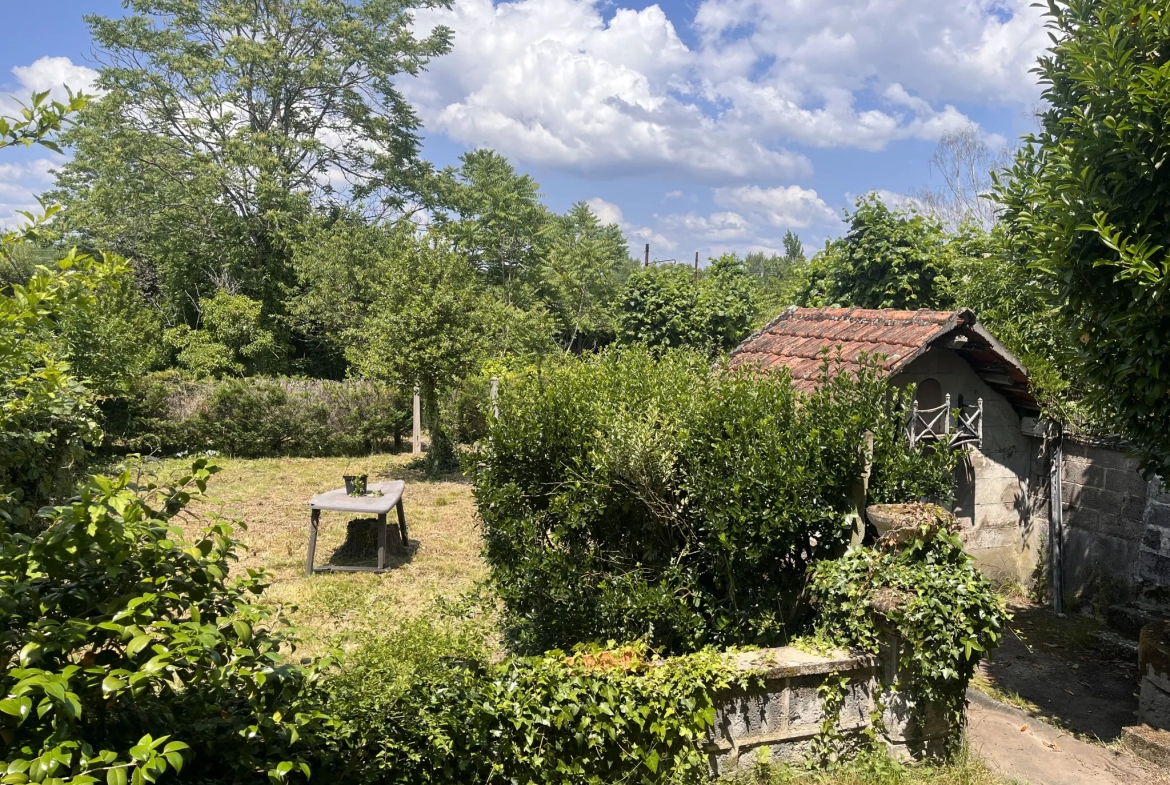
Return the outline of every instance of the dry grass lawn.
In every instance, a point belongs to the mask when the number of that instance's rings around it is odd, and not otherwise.
[[[360,458],[296,459],[292,458],[251,460],[216,458],[221,470],[208,486],[209,501],[197,503],[195,511],[243,520],[248,527],[237,535],[247,546],[236,569],[265,567],[274,578],[267,599],[296,607],[293,617],[301,626],[307,650],[323,649],[334,636],[376,631],[432,607],[437,596],[454,600],[488,575],[480,554],[481,540],[469,481],[457,476],[441,481],[427,480],[419,470],[410,467],[411,455],[380,455]],[[410,541],[407,555],[390,555],[387,573],[316,573],[311,579],[305,576],[309,515],[306,503],[315,494],[342,486],[342,474],[369,473],[370,482],[405,479],[404,507]],[[346,536],[347,522],[359,516],[324,511],[316,551],[316,564],[327,564]],[[181,475],[190,462],[174,459],[151,464],[151,471],[162,479]],[[193,534],[200,524],[192,520],[187,525]],[[374,564],[374,551],[368,550],[368,564]],[[390,544],[397,542],[392,527]]]

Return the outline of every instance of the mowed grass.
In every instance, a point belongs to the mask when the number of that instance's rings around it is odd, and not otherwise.
[[[481,541],[470,483],[460,476],[431,480],[410,466],[413,456],[406,454],[356,458],[296,459],[213,459],[221,469],[208,486],[208,500],[196,503],[192,510],[199,515],[184,524],[191,537],[211,514],[243,521],[247,526],[236,534],[246,546],[233,570],[264,567],[274,579],[266,597],[271,602],[295,607],[290,614],[300,627],[307,653],[327,647],[337,636],[352,638],[388,627],[433,608],[437,597],[456,600],[488,575],[480,553]],[[313,495],[343,486],[343,474],[368,473],[371,482],[400,479],[405,481],[404,508],[410,540],[407,555],[389,554],[386,573],[316,573],[309,579],[305,574],[310,514],[306,504]],[[315,558],[316,565],[329,564],[332,554],[345,540],[348,522],[360,515],[323,511]],[[190,460],[170,459],[148,465],[161,480],[182,475]],[[362,563],[374,564],[372,546]],[[391,546],[397,541],[391,531]]]

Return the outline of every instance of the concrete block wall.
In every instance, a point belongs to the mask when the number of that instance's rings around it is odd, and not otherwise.
[[[1160,480],[1146,481],[1138,470],[1138,462],[1128,454],[1124,446],[1097,443],[1065,438],[1062,471],[1062,500],[1066,591],[1081,596],[1107,595],[1106,599],[1129,600],[1143,587],[1170,587],[1170,495],[1162,489]]]
[[[742,770],[750,770],[760,757],[775,763],[800,763],[807,759],[825,718],[824,702],[818,688],[834,673],[847,678],[844,700],[837,718],[837,731],[846,738],[860,736],[872,726],[879,699],[884,708],[882,739],[896,757],[905,759],[941,754],[950,728],[941,713],[927,708],[922,726],[916,720],[912,697],[889,689],[879,694],[880,685],[895,682],[900,640],[888,633],[880,657],[854,656],[842,651],[821,657],[790,647],[770,649],[731,655],[737,668],[762,675],[763,684],[717,696],[715,722],[704,747],[713,777],[726,776]]]
[[[1139,555],[1138,580],[1152,587],[1170,588],[1170,488],[1164,487],[1161,479],[1155,478],[1149,484],[1146,510],[1144,519],[1145,525]]]

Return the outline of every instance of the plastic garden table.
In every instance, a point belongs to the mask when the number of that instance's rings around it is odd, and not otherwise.
[[[407,528],[402,505],[402,497],[405,486],[403,480],[368,484],[366,495],[349,496],[343,488],[332,490],[314,497],[308,502],[311,512],[306,575],[311,576],[314,571],[366,571],[380,573],[385,572],[387,540],[387,516],[391,509],[396,509],[402,545],[405,550],[408,540]],[[378,527],[377,567],[348,566],[330,566],[314,567],[315,548],[322,510],[361,513],[377,516]]]

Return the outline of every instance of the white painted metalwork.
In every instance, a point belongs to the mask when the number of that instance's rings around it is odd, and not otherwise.
[[[969,445],[982,447],[983,398],[978,399],[976,404],[952,409],[951,397],[948,393],[942,406],[926,409],[920,409],[917,400],[913,402],[907,424],[907,436],[912,447],[923,441],[932,441],[945,443],[951,449]]]

